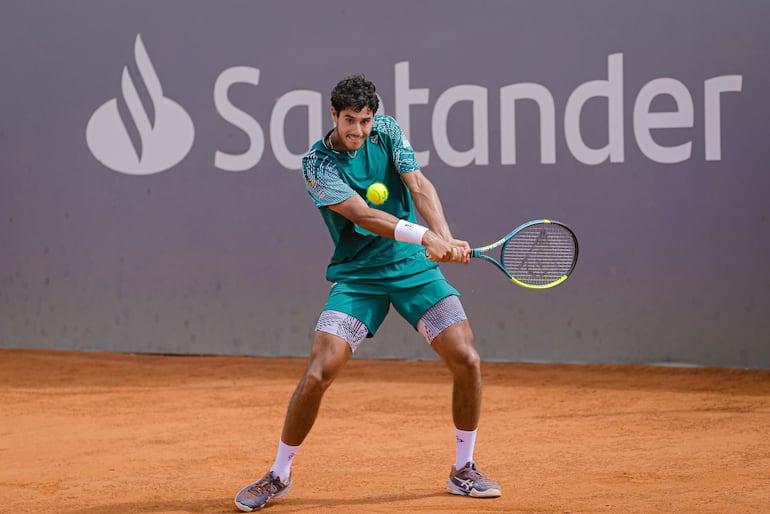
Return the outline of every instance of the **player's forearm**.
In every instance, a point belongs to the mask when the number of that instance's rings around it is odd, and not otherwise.
[[[363,229],[384,237],[395,238],[395,229],[400,219],[387,212],[369,207],[361,198],[360,196],[356,195],[338,204],[329,206],[330,209],[346,218]]]
[[[392,215],[377,209],[368,208],[358,215],[353,221],[357,225],[371,232],[385,237],[394,238],[394,231],[399,219]]]
[[[399,223],[403,221],[387,212],[369,207],[360,196],[356,195],[340,203],[328,206],[328,208],[343,216],[360,227],[381,236],[390,238],[397,239],[396,228]],[[433,254],[440,255],[446,252],[451,236],[440,209],[440,203],[433,203],[433,209],[438,206],[439,216],[433,218],[437,226],[445,227],[443,233],[436,232],[432,227],[426,232],[417,225],[414,225],[416,234],[412,237],[407,237],[399,239],[416,243],[433,249]],[[426,209],[425,213],[420,212],[429,224],[431,220],[424,215],[429,211]],[[427,204],[421,199],[414,203],[422,201],[423,205]],[[432,202],[427,202],[430,206]]]
[[[422,217],[427,223],[431,230],[447,241],[452,239],[452,235],[444,214],[442,205],[435,188],[429,181],[424,180],[419,190],[413,192],[413,199],[417,210]]]
[[[431,230],[447,241],[452,240],[452,235],[445,217],[442,205],[435,188],[429,179],[419,170],[401,174],[402,179],[409,189],[411,193],[416,208],[418,212],[427,223]]]

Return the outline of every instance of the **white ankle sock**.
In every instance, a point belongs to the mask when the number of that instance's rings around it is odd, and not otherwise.
[[[477,429],[472,431],[467,431],[456,429],[456,457],[455,468],[459,469],[465,466],[466,463],[473,460],[473,455],[476,437],[477,433]]]
[[[290,476],[292,461],[300,446],[291,446],[286,444],[281,440],[279,442],[279,446],[276,459],[271,469],[280,479],[282,482],[286,483]]]

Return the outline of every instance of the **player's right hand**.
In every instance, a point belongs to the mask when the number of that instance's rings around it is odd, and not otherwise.
[[[468,263],[470,260],[470,245],[465,241],[453,239],[446,240],[431,232],[427,232],[423,242],[426,248],[426,255],[429,260],[436,262],[451,262]]]

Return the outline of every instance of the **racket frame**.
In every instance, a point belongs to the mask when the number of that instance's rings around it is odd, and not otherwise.
[[[560,222],[547,219],[538,219],[529,221],[519,226],[502,238],[488,245],[472,249],[470,255],[473,258],[480,258],[492,263],[496,266],[516,285],[529,289],[542,290],[554,287],[564,282],[570,275],[576,264],[578,256],[578,241],[572,229]],[[575,246],[575,254],[572,265],[569,271],[556,280],[546,284],[536,285],[524,283],[512,276],[502,263],[494,258],[483,254],[498,247],[503,246],[518,233],[527,228],[538,224],[555,224],[567,230],[571,236]]]

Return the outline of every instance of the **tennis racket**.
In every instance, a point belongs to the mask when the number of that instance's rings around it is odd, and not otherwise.
[[[477,248],[471,250],[471,257],[483,259],[496,265],[514,284],[531,289],[547,289],[560,284],[568,278],[574,269],[578,258],[578,241],[573,231],[565,225],[557,221],[543,219],[530,221],[523,224],[501,239],[489,245]],[[499,260],[486,254],[500,248]]]

